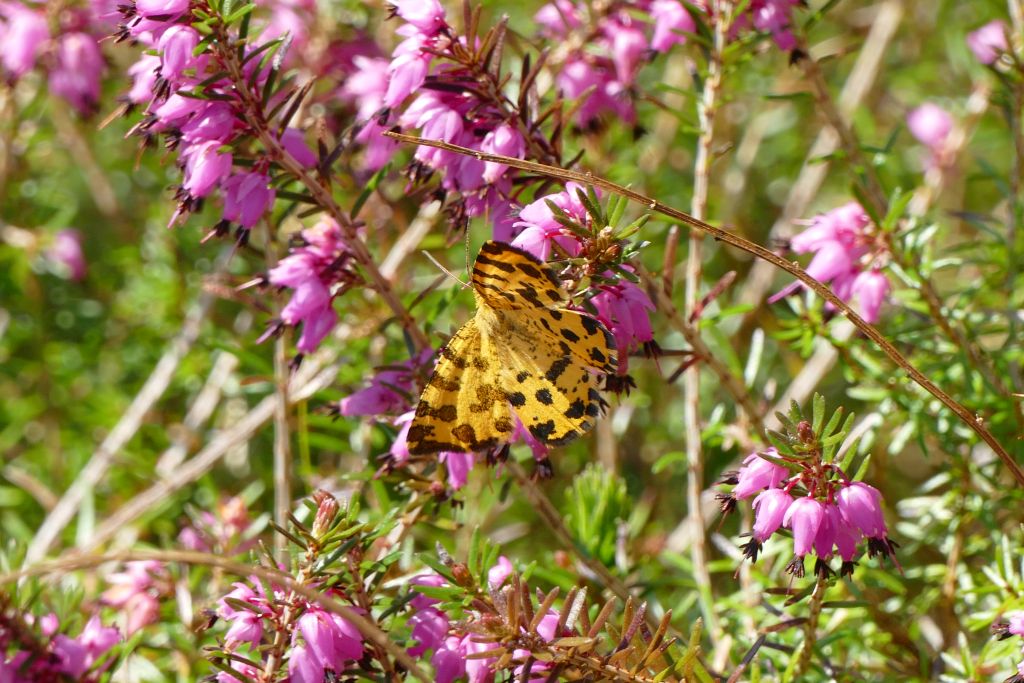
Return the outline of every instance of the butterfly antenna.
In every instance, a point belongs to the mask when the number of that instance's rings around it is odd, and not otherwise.
[[[438,268],[444,273],[457,282],[464,288],[469,288],[469,285],[464,282],[444,266],[430,253],[425,250],[421,252]]]

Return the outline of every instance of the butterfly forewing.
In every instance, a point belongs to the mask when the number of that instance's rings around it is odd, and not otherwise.
[[[472,277],[472,284],[479,297],[492,308],[501,309],[540,308],[565,304],[569,296],[549,267],[527,252],[504,243],[488,241],[482,247],[475,262]]]

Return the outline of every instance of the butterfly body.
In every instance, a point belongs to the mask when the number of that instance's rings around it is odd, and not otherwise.
[[[407,437],[411,454],[428,454],[446,451],[484,452],[499,446],[513,435],[516,415],[535,438],[549,446],[563,445],[590,429],[605,405],[599,391],[600,375],[613,373],[618,365],[613,337],[595,318],[568,308],[569,296],[551,269],[529,253],[504,243],[486,242],[477,258],[471,278],[477,305],[477,314],[458,331],[441,350],[434,374],[425,386]]]

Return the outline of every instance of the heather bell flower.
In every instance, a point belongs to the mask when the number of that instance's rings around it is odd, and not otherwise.
[[[990,65],[996,62],[1002,54],[1008,50],[1007,36],[1009,29],[1003,20],[993,20],[967,35],[966,42],[978,61],[986,65]]]
[[[34,67],[45,43],[50,37],[46,16],[42,9],[32,9],[19,2],[5,2],[0,5],[0,38],[4,47],[0,54],[0,63],[10,76],[16,79],[21,77]]]

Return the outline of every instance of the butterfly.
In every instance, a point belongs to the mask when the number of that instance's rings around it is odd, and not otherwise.
[[[562,446],[589,430],[606,405],[599,391],[600,377],[613,374],[618,367],[614,338],[600,322],[588,314],[567,308],[570,296],[550,267],[527,252],[504,242],[487,241],[475,260],[471,281],[477,307],[475,315],[442,347],[433,374],[423,390],[406,439],[411,454],[422,455],[445,451],[478,452],[489,451],[509,440],[515,428],[513,413],[539,442],[549,446]]]

